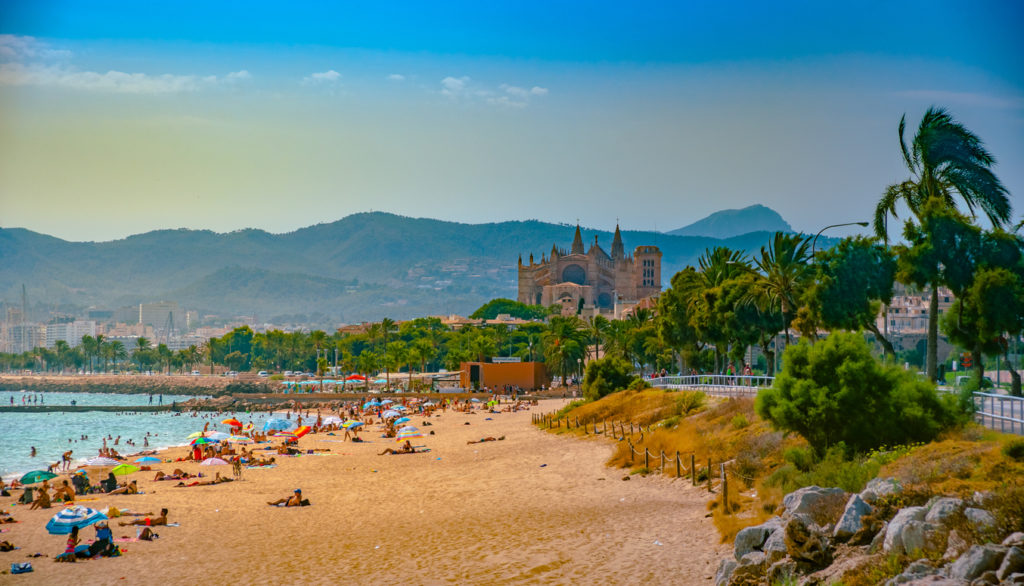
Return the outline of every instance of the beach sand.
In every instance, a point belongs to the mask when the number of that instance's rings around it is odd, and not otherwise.
[[[346,581],[356,584],[493,584],[510,583],[697,584],[710,582],[719,559],[729,554],[730,546],[721,544],[706,510],[707,493],[683,480],[637,476],[621,481],[628,471],[605,467],[613,446],[608,439],[559,437],[531,426],[531,412],[466,414],[449,412],[428,419],[413,416],[413,424],[429,435],[412,443],[430,448],[428,453],[394,456],[375,454],[398,443],[371,432],[361,434],[368,443],[341,442],[341,436],[311,435],[301,439],[302,448],[330,448],[332,455],[279,458],[276,469],[245,469],[242,482],[176,489],[173,482],[152,482],[153,472],[136,472],[143,496],[101,496],[80,503],[97,509],[112,506],[144,512],[170,508],[170,520],[182,526],[156,528],[159,540],[118,544],[128,549],[124,556],[61,565],[52,559],[64,549],[65,536],[48,535],[43,526],[58,509],[29,511],[27,506],[8,506],[13,499],[0,501],[21,523],[1,526],[0,540],[10,540],[23,549],[0,554],[4,569],[38,551],[51,557],[33,559],[34,574],[0,577],[0,582],[99,584],[161,581],[167,583],[297,581],[316,583]],[[298,487],[313,505],[301,508],[271,508],[265,502],[288,496]],[[232,474],[229,466],[201,467],[192,463],[154,465],[168,472],[178,465],[189,472]],[[135,527],[119,527],[111,522],[115,537],[135,535]],[[506,440],[467,445],[466,441],[503,434]],[[533,411],[559,408],[563,401],[544,401]],[[84,539],[95,537],[92,527],[81,531]]]

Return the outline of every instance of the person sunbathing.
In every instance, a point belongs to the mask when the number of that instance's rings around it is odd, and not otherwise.
[[[40,490],[38,496],[35,501],[34,500],[29,510],[42,509],[47,509],[51,508],[51,501],[49,493],[45,490]]]
[[[266,504],[273,506],[278,506],[282,505],[286,507],[290,507],[303,506],[303,501],[301,489],[295,489],[293,495],[290,497],[279,499],[276,501],[269,502]]]
[[[134,495],[139,493],[136,480],[133,480],[125,486],[121,487],[109,492],[109,494],[117,494]]]
[[[387,454],[394,455],[416,453],[415,448],[411,444],[409,440],[406,440],[402,446],[398,449],[387,448],[377,455],[383,455]]]
[[[167,525],[168,509],[163,507],[160,512],[160,516],[154,517],[147,517],[126,522],[119,522],[120,526],[140,525],[151,526],[163,526]]]
[[[504,440],[506,436],[502,436],[498,438],[490,437],[486,437],[476,441],[467,441],[467,444],[475,444],[479,443],[495,441]]]
[[[56,500],[63,500],[65,502],[71,502],[75,500],[76,494],[74,490],[70,485],[68,480],[64,479],[60,487],[56,491],[53,497]]]

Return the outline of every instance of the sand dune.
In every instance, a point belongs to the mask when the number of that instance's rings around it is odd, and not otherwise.
[[[246,583],[297,580],[319,583],[429,584],[572,583],[597,580],[605,584],[692,584],[709,582],[719,558],[727,553],[705,513],[706,494],[682,481],[660,478],[621,480],[625,472],[604,466],[612,448],[608,440],[559,438],[530,426],[530,412],[464,415],[450,412],[427,420],[415,416],[413,424],[436,433],[417,442],[431,449],[425,454],[377,457],[376,453],[396,442],[363,434],[370,442],[356,445],[323,435],[303,437],[302,447],[330,448],[332,455],[283,458],[274,469],[246,469],[242,481],[213,486],[174,489],[171,482],[151,482],[152,472],[135,474],[145,495],[106,497],[82,503],[98,509],[111,505],[147,512],[167,506],[180,527],[158,528],[158,541],[120,544],[128,548],[124,557],[57,565],[51,558],[63,550],[64,537],[48,535],[43,527],[54,511],[30,511],[24,506],[7,507],[21,523],[6,526],[0,538],[10,540],[23,549],[0,555],[5,567],[37,550],[51,557],[35,559],[36,573],[17,578],[19,583],[108,584],[123,577],[127,584],[155,578],[173,584],[218,580]],[[299,487],[314,506],[288,509],[268,507],[264,502],[286,496]],[[466,441],[503,434],[506,440],[467,446]],[[134,529],[114,527],[115,536],[134,535]],[[201,469],[196,463],[181,467],[193,473]],[[90,527],[81,533],[90,540],[95,534]],[[550,401],[542,409],[557,407]]]

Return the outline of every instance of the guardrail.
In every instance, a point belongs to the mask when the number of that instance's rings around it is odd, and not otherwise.
[[[735,375],[713,374],[700,374],[695,375],[659,377],[647,380],[653,386],[668,389],[688,389],[701,390],[709,394],[721,396],[755,396],[759,389],[771,387],[774,382],[774,376]]]
[[[973,396],[975,407],[975,416],[979,423],[988,428],[1005,433],[1024,434],[1024,398],[990,393],[974,392]]]

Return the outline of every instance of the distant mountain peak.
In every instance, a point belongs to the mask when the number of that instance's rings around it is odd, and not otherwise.
[[[761,204],[755,204],[741,209],[722,210],[711,214],[704,218],[686,226],[667,232],[667,234],[682,236],[700,236],[718,238],[728,238],[748,233],[761,231],[774,232],[778,231],[792,232],[792,227],[775,211]]]

